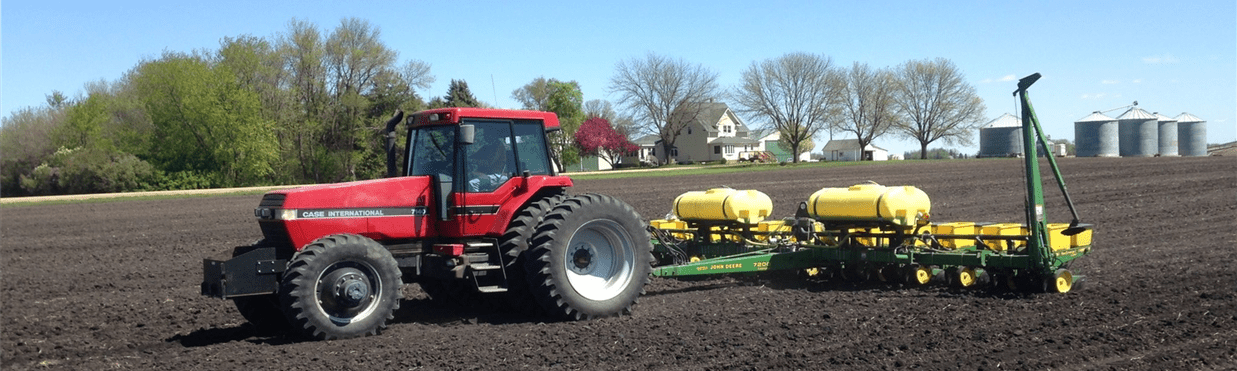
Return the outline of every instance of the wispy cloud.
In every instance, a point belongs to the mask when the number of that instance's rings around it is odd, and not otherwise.
[[[1101,99],[1106,97],[1108,93],[1099,93],[1095,94],[1083,94],[1079,97],[1084,100],[1091,99]]]
[[[1005,82],[1014,81],[1017,79],[1015,75],[1011,74],[1010,75],[1006,75],[997,79],[987,78],[980,81],[982,83]]]
[[[1137,84],[1142,82],[1142,79],[1135,79],[1130,82]]]
[[[1165,53],[1165,54],[1149,56],[1142,58],[1143,62],[1149,64],[1176,64],[1179,60],[1171,54]]]
[[[1101,84],[1118,84],[1119,82],[1119,80],[1103,80],[1102,79]]]

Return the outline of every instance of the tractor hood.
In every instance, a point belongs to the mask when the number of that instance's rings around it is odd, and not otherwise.
[[[427,176],[414,177],[402,177],[322,185],[309,186],[267,193],[255,212],[267,240],[272,241],[286,242],[298,249],[318,238],[332,234],[358,234],[377,240],[395,239],[425,236],[432,234],[432,221],[425,217],[432,214],[434,208],[430,190],[431,178]]]
[[[422,200],[418,205],[417,198],[429,189],[430,177],[422,177],[401,177],[308,186],[271,192],[269,194],[283,194],[285,198],[282,208],[307,209],[333,209],[411,207],[428,205],[428,199]]]

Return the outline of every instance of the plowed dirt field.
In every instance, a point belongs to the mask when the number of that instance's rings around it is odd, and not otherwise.
[[[228,301],[198,296],[203,257],[225,258],[231,247],[251,242],[261,235],[251,213],[260,195],[9,207],[0,210],[0,341],[3,369],[169,369],[192,370],[280,369],[598,369],[816,369],[1127,370],[1236,369],[1237,358],[1237,162],[1232,157],[1201,158],[1063,159],[1060,163],[1084,222],[1095,224],[1094,251],[1071,268],[1087,277],[1086,286],[1067,294],[1000,293],[933,285],[923,288],[804,279],[729,277],[690,281],[654,278],[631,316],[583,322],[556,322],[504,313],[447,309],[433,305],[415,284],[406,285],[401,309],[382,336],[310,343],[286,336],[257,336]],[[800,167],[736,174],[578,181],[573,193],[593,192],[614,195],[632,204],[646,219],[662,218],[678,193],[722,185],[763,190],[775,200],[774,214],[789,217],[795,204],[822,187],[842,187],[871,180],[886,185],[916,185],[932,196],[934,221],[1023,221],[1024,187],[1019,159],[907,162],[832,168]],[[1067,222],[1069,213],[1049,177],[1049,220]]]

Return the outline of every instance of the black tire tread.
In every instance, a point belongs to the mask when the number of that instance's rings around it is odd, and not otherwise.
[[[655,260],[651,251],[648,232],[644,229],[629,230],[636,245],[636,267],[630,285],[636,285],[640,290],[617,310],[599,313],[589,313],[565,296],[562,290],[571,289],[558,287],[554,274],[555,262],[550,258],[557,239],[563,238],[569,240],[572,236],[563,236],[559,233],[573,216],[581,210],[607,210],[622,218],[626,218],[639,224],[645,223],[631,206],[613,197],[596,194],[583,194],[564,199],[547,214],[537,228],[526,257],[526,273],[533,296],[545,311],[551,316],[569,320],[586,320],[596,318],[630,314],[633,306],[638,303],[639,297],[645,294],[645,287],[649,281],[652,265]]]
[[[394,312],[399,308],[402,295],[400,288],[402,284],[401,273],[394,259],[386,249],[376,242],[366,237],[350,234],[340,234],[322,237],[302,249],[289,264],[282,280],[279,295],[288,322],[294,330],[309,338],[327,340],[377,335],[387,327],[387,323],[394,318]],[[352,246],[364,247],[366,256],[378,254],[374,267],[382,277],[382,283],[393,287],[382,287],[383,292],[395,296],[387,303],[388,308],[378,308],[379,313],[372,314],[376,319],[367,326],[361,326],[360,331],[356,328],[347,329],[335,328],[317,322],[315,310],[304,299],[314,297],[313,288],[319,269],[325,269],[335,261],[318,262],[329,258],[340,249],[357,248]]]

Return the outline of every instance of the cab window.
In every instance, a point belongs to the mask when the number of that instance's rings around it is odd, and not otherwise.
[[[519,163],[521,172],[526,171],[533,175],[551,175],[551,168],[547,154],[548,148],[545,141],[544,126],[541,121],[531,120],[517,120],[514,124],[515,135],[518,151]]]

